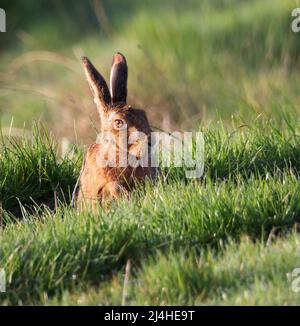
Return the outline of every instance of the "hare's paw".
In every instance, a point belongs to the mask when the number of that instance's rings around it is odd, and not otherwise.
[[[118,182],[114,181],[113,181],[108,183],[102,188],[101,193],[102,200],[106,202],[114,199],[117,199],[124,196],[125,197],[127,198],[128,196],[128,191],[121,185]]]

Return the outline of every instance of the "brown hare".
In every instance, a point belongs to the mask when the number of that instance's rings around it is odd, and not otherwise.
[[[127,85],[128,69],[125,57],[120,53],[116,53],[113,58],[110,76],[110,90],[101,74],[96,69],[86,56],[82,60],[87,80],[93,95],[101,120],[101,131],[97,138],[97,142],[91,145],[87,152],[80,178],[80,184],[77,202],[78,206],[82,208],[88,204],[95,208],[98,202],[103,203],[117,198],[123,194],[127,196],[132,188],[139,182],[144,182],[147,178],[151,179],[155,179],[157,169],[151,166],[151,128],[144,110],[133,108],[126,103],[127,93]]]

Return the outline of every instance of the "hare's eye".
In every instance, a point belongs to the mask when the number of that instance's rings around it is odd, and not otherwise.
[[[126,123],[121,119],[117,119],[114,121],[114,125],[115,129],[122,129],[126,128]]]

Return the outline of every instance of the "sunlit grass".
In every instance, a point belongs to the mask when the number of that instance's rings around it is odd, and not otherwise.
[[[69,195],[73,189],[80,166],[74,155],[59,158],[54,140],[37,129],[30,141],[8,142],[2,148],[1,187],[4,228],[1,235],[0,264],[6,271],[8,279],[8,292],[0,298],[5,303],[23,304],[47,302],[59,302],[68,293],[93,292],[99,287],[106,287],[106,291],[120,291],[121,274],[127,261],[131,259],[134,276],[143,286],[134,285],[128,303],[147,304],[165,304],[224,303],[253,302],[244,293],[250,287],[256,301],[263,304],[262,281],[265,277],[269,290],[280,294],[273,299],[266,295],[268,302],[278,304],[287,302],[296,303],[296,297],[288,291],[280,292],[284,284],[283,273],[288,267],[284,265],[285,253],[281,254],[280,262],[265,246],[279,236],[283,237],[296,228],[300,220],[299,156],[298,125],[287,121],[286,125],[277,128],[273,122],[261,122],[229,133],[220,122],[217,129],[212,126],[205,131],[206,165],[204,177],[200,182],[188,181],[184,176],[184,169],[173,168],[155,184],[149,184],[133,192],[130,201],[122,200],[111,205],[108,212],[99,207],[98,214],[79,212],[69,206]],[[28,204],[32,202],[45,200],[47,204],[58,184],[62,195],[56,211],[51,208],[38,210],[35,214],[23,214],[23,220],[12,221],[10,209],[14,208],[16,197]],[[244,276],[238,277],[237,267],[239,256],[246,260],[247,244],[243,245],[245,236],[259,243],[258,247],[248,241],[249,253],[248,270]],[[118,297],[96,297],[92,303],[118,303]],[[262,271],[257,266],[257,278],[253,260],[257,252],[262,257]],[[234,250],[236,261],[232,261],[227,275],[225,262]],[[297,267],[297,257],[292,255],[289,259],[288,268]],[[233,244],[227,249],[228,241],[243,242],[240,248]],[[296,235],[286,247],[298,244]],[[263,257],[265,250],[271,258],[265,263]],[[267,267],[274,259],[271,277]],[[205,268],[198,272],[203,263]],[[221,275],[216,274],[219,267]],[[204,258],[197,259],[202,253]]]

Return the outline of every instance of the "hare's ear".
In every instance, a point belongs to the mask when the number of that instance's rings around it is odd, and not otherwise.
[[[119,52],[114,55],[113,60],[110,76],[110,88],[112,100],[113,105],[114,104],[121,103],[125,103],[126,105],[127,93],[127,86],[128,70],[127,63],[125,57]]]
[[[94,97],[94,100],[98,108],[101,107],[102,109],[106,109],[109,106],[111,102],[111,98],[110,94],[109,89],[103,77],[102,76],[93,65],[89,60],[87,57],[83,57],[82,60],[87,80],[91,90]]]

